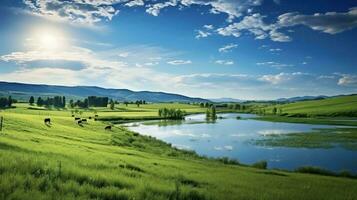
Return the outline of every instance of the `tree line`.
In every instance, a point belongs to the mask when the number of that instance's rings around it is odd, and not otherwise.
[[[65,96],[57,96],[53,97],[49,97],[45,98],[38,97],[36,102],[37,106],[42,106],[49,107],[64,108],[66,105],[66,100]],[[29,104],[32,105],[34,104],[34,100],[35,101],[33,96],[31,96],[29,100]]]
[[[108,104],[109,98],[107,97],[100,97],[94,96],[90,96],[86,99],[88,99],[88,106],[91,107],[106,107]]]
[[[162,108],[158,110],[158,115],[163,118],[168,119],[184,119],[184,118],[186,114],[186,112],[182,110],[178,109],[172,109]]]

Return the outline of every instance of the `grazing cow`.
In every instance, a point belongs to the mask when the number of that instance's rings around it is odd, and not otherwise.
[[[105,130],[111,130],[112,126],[110,125],[108,126],[107,127],[106,125]]]
[[[91,115],[90,117],[89,115],[89,119],[92,119]]]
[[[83,119],[81,120],[83,123],[87,123],[87,119]]]
[[[77,117],[76,116],[75,121],[80,120],[80,119],[81,118]]]
[[[77,124],[81,126],[82,126],[82,121],[80,119],[78,122],[77,120]]]
[[[98,115],[95,115],[95,117],[98,117]]]
[[[75,117],[75,115],[72,115],[72,117]]]
[[[44,121],[45,124],[51,124],[51,119],[49,118],[45,118]]]

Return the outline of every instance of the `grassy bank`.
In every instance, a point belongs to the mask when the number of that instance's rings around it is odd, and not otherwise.
[[[308,148],[328,148],[341,147],[350,150],[357,150],[357,128],[337,128],[335,129],[317,129],[311,132],[307,133],[295,133],[276,135],[268,135],[261,138],[253,141],[254,144],[264,146],[273,146],[294,147],[301,148],[299,147]]]
[[[177,150],[170,145],[147,136],[142,136],[117,125],[110,131],[103,130],[107,122],[90,120],[82,126],[76,124],[69,110],[38,110],[28,109],[26,105],[16,105],[17,108],[8,109],[0,112],[4,119],[4,126],[0,136],[0,199],[153,199],[272,199],[276,200],[299,199],[357,199],[357,180],[353,179],[258,169],[236,165],[224,164],[219,161],[203,159],[191,152]],[[133,114],[135,109],[142,109],[147,111],[138,111],[135,115],[153,113],[161,105],[147,105],[147,107],[131,108],[131,112],[120,110],[120,107],[113,111],[103,108],[95,109],[98,116],[116,116],[125,117]],[[80,116],[86,117],[94,115],[94,110],[83,110]],[[51,125],[45,125],[43,121],[45,117],[51,117]],[[201,109],[197,107],[185,108],[192,111]]]

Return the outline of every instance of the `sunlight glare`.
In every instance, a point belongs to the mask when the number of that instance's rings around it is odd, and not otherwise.
[[[68,41],[65,36],[63,32],[60,31],[53,28],[46,27],[42,27],[44,28],[37,29],[34,31],[31,37],[26,40],[29,42],[30,47],[40,50],[54,51],[63,50],[66,46]]]

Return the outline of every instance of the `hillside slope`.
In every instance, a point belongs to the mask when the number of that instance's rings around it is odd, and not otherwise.
[[[311,116],[340,116],[353,117],[357,117],[357,95],[350,95],[348,96],[341,96],[328,98],[320,100],[311,100],[298,102],[265,107],[266,113],[271,113],[274,107],[281,109],[281,113],[292,115],[296,114]]]
[[[206,102],[209,100],[198,98],[193,98],[182,95],[169,93],[160,92],[140,91],[133,91],[126,89],[108,89],[99,87],[89,86],[66,86],[46,85],[30,84],[18,83],[0,82],[0,94],[6,96],[11,95],[16,98],[22,100],[27,100],[31,96],[47,96],[62,95],[66,96],[70,98],[83,98],[89,96],[106,96],[113,99],[121,101],[129,101],[144,100],[150,102]]]

